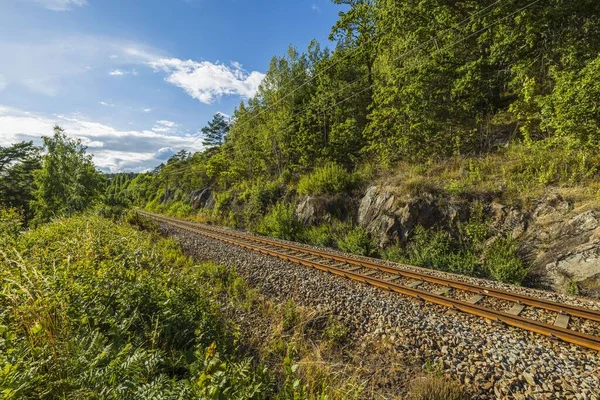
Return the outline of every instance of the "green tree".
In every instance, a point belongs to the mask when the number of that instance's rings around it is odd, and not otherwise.
[[[8,147],[0,147],[0,207],[7,208],[18,208],[23,212],[26,220],[31,219],[32,215],[29,204],[33,200],[34,184],[33,171],[40,168],[40,158],[39,149],[34,146],[32,142],[21,142]]]
[[[207,126],[201,129],[204,136],[203,145],[209,149],[218,148],[224,143],[226,136],[229,131],[230,124],[225,118],[223,114],[218,113],[213,116],[212,122],[211,120]]]
[[[34,193],[34,200],[32,204],[37,222],[45,222],[55,217],[66,216],[86,210],[96,204],[100,200],[105,188],[105,177],[95,168],[90,155],[86,155],[86,147],[82,146],[81,141],[72,139],[67,136],[62,128],[55,126],[53,137],[43,137],[45,154],[42,159],[42,168],[34,172],[34,181],[37,187]]]

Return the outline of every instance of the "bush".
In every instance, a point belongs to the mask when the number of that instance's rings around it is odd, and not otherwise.
[[[262,217],[269,207],[276,203],[283,193],[282,187],[279,181],[259,181],[254,183],[248,188],[238,195],[238,200],[245,202],[243,215],[245,226],[253,226]]]
[[[262,235],[274,237],[287,240],[294,240],[301,236],[303,226],[302,225],[295,215],[293,205],[281,202],[273,206],[264,218],[258,224],[256,228],[256,232]]]
[[[485,256],[485,267],[490,277],[498,281],[515,284],[521,284],[527,274],[527,270],[524,265],[518,253],[518,247],[515,240],[508,238],[497,238],[486,251]]]
[[[339,249],[345,252],[351,253],[363,256],[371,256],[375,254],[375,247],[369,236],[364,228],[360,226],[356,226],[340,236],[336,241],[336,243]]]
[[[316,246],[329,247],[333,245],[334,241],[334,232],[332,224],[320,224],[322,225],[312,226],[304,230],[299,241]]]
[[[189,204],[180,201],[172,203],[166,210],[166,215],[179,218],[183,218],[191,216],[195,211],[193,207]]]
[[[329,163],[324,166],[317,168],[311,173],[301,178],[298,184],[297,190],[299,194],[309,195],[332,194],[346,192],[354,188],[357,183],[357,178],[340,165],[333,163]]]

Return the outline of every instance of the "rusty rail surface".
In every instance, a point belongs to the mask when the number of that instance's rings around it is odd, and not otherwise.
[[[310,249],[292,244],[270,239],[168,217],[143,211],[137,211],[142,215],[162,222],[183,230],[198,234],[292,262],[378,287],[382,289],[417,298],[491,320],[501,321],[509,325],[562,340],[598,351],[600,351],[600,337],[594,336],[567,328],[569,317],[577,317],[593,321],[600,321],[600,311],[568,305],[534,297],[417,272],[400,269],[365,260],[321,250]],[[520,311],[513,313],[496,310],[475,304],[480,301],[471,302],[460,300],[419,289],[415,286],[406,286],[392,281],[399,277],[408,278],[418,282],[428,282],[449,289],[456,289],[471,292],[476,295],[501,299],[512,302],[516,305],[529,306],[557,313],[563,320],[562,326],[554,325],[519,316]],[[380,279],[369,275],[375,272],[381,272],[393,276],[389,279]],[[365,268],[367,272],[357,272]],[[351,267],[345,270],[342,266]]]

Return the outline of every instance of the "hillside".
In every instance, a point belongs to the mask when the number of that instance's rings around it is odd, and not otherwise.
[[[266,234],[401,260],[427,266],[597,296],[598,246],[595,233],[600,192],[598,95],[600,25],[598,3],[584,0],[572,2],[478,2],[442,3],[436,2],[352,1],[350,11],[342,12],[330,35],[339,41],[335,50],[321,49],[314,41],[303,54],[292,47],[285,56],[275,57],[257,95],[237,108],[232,122],[219,115],[203,130],[206,150],[192,155],[182,151],[149,174],[113,179],[111,192],[147,209],[246,229]],[[453,204],[455,216],[428,221],[425,216],[406,221],[393,215],[379,227],[361,217],[358,208],[372,186],[389,189],[401,203]],[[567,213],[557,218],[575,218],[585,212],[593,220],[584,232],[567,232],[569,227],[555,228],[556,237],[545,243],[543,230],[522,228],[521,234],[504,226],[514,217],[529,225],[532,215],[553,197]],[[419,244],[433,240],[436,247],[423,254]],[[468,223],[485,225],[485,232],[471,233]],[[322,203],[326,211],[307,204]],[[432,255],[451,252],[451,258]],[[432,216],[447,211],[429,210]],[[551,282],[541,282],[554,273]]]

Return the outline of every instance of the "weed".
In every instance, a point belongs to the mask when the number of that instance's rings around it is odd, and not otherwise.
[[[414,380],[411,384],[409,390],[409,398],[413,400],[467,400],[468,398],[467,394],[461,389],[460,385],[441,376],[437,375],[428,375]]]
[[[375,247],[369,236],[364,228],[360,226],[356,226],[343,233],[342,232],[336,241],[336,243],[339,249],[343,251],[363,256],[371,256],[375,254]]]

